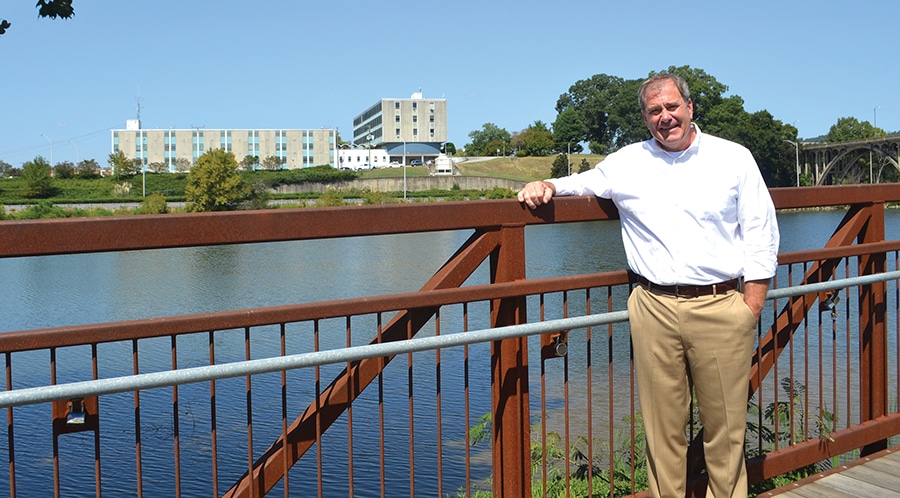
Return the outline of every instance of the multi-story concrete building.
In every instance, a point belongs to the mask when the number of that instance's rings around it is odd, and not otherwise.
[[[145,167],[153,163],[163,163],[168,171],[176,171],[178,164],[193,165],[199,157],[209,150],[220,149],[233,153],[239,162],[247,156],[255,156],[261,162],[270,157],[278,158],[285,169],[293,169],[324,165],[336,166],[336,129],[330,129],[163,129],[142,129],[139,120],[127,120],[126,129],[111,130],[111,149],[113,153],[122,152],[128,159],[139,159]]]
[[[440,154],[442,146],[448,139],[447,112],[447,102],[445,98],[433,99],[425,99],[420,91],[405,99],[382,99],[354,118],[352,143],[361,146],[379,146],[387,150],[391,160],[405,164],[415,160],[423,162],[434,159]]]

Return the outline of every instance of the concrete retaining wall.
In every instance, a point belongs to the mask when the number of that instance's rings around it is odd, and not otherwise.
[[[450,190],[456,185],[463,190],[486,190],[494,187],[509,188],[517,192],[526,182],[485,177],[457,176],[430,176],[428,177],[407,177],[406,182],[406,190],[409,192],[424,191],[433,189]],[[374,192],[402,192],[404,188],[403,183],[403,178],[395,178],[359,179],[346,182],[321,183],[305,182],[301,184],[281,185],[272,191],[279,194],[306,193],[310,192],[323,193],[330,189],[346,191],[351,190],[366,190]]]

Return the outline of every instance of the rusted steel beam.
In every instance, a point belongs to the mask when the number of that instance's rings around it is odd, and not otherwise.
[[[900,433],[900,413],[894,413],[863,422],[852,427],[839,430],[822,437],[791,445],[748,460],[748,477],[750,482],[757,482],[852,451]]]
[[[538,224],[614,219],[618,217],[617,210],[610,201],[588,196],[557,198],[539,209],[529,210],[515,200],[448,202],[420,204],[283,209],[210,213],[198,213],[41,220],[0,221],[0,257],[14,257],[249,243],[391,234],[496,227],[509,223]],[[869,203],[873,201],[900,201],[900,184],[770,188],[777,209],[789,209]]]
[[[93,218],[10,221],[0,221],[0,257],[11,257],[253,243],[454,230],[495,229],[506,223],[532,224],[610,219],[618,215],[610,202],[590,197],[561,199],[542,209],[532,211],[514,200],[448,202],[408,205],[350,206],[346,207],[282,209],[228,212],[129,216]]]
[[[332,381],[287,429],[287,440],[283,437],[278,438],[253,465],[253,470],[244,475],[224,496],[233,497],[264,496],[283,476],[286,469],[292,467],[330,426],[348,409],[351,404],[378,375],[394,357],[361,360],[353,363]],[[421,290],[426,291],[447,287],[459,287],[495,249],[502,242],[498,231],[479,233],[470,238],[467,242]],[[436,307],[405,310],[394,317],[381,333],[376,335],[371,344],[407,339],[418,332],[437,311]]]
[[[884,281],[860,287],[858,291],[860,330],[860,400],[861,418],[864,422],[887,414],[888,396],[888,388],[886,374],[888,367],[888,344],[886,319],[887,315],[887,287]],[[884,240],[885,235],[884,214],[884,203],[876,202],[866,208],[869,221],[858,237],[858,242],[874,242]],[[858,271],[860,275],[881,273],[886,270],[886,258],[884,254],[869,254],[859,258]],[[867,444],[862,450],[863,456],[877,452],[887,448],[887,439]]]
[[[776,188],[770,189],[770,193],[774,202],[776,209],[794,209],[852,205],[853,204],[867,204],[873,202],[900,201],[900,184],[893,184],[869,184],[811,187],[798,187]]]
[[[11,352],[80,345],[89,337],[92,343],[132,340],[218,330],[225,330],[383,312],[404,309],[430,308],[436,306],[579,289],[627,284],[628,280],[626,270],[609,272],[441,289],[367,297],[363,299],[349,299],[178,316],[6,332],[0,333],[0,351]],[[459,278],[452,273],[458,271],[459,267],[444,267],[438,273],[444,278]]]
[[[531,496],[530,424],[527,337],[492,342],[491,348],[492,380],[492,474],[493,496],[515,498]],[[525,248],[524,225],[506,225],[501,230],[501,243],[491,255],[492,282],[507,282],[525,279]],[[491,301],[491,327],[497,327],[520,324],[526,321],[526,300],[522,297],[513,297]]]

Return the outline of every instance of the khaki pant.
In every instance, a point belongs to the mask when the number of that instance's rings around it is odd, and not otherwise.
[[[704,433],[704,451],[709,481],[706,497],[725,498],[745,498],[747,494],[747,478],[743,452],[746,426],[750,362],[755,341],[756,320],[739,292],[732,291],[722,294],[689,298],[682,298],[650,292],[638,285],[632,292],[628,304],[639,398],[647,437],[647,462],[651,497],[681,498],[685,496],[687,467],[686,462],[688,442],[685,432],[690,413],[691,387],[695,392]]]

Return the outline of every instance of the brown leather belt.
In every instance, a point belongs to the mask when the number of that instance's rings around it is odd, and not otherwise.
[[[722,294],[739,288],[740,282],[737,278],[715,284],[705,285],[684,285],[680,284],[672,285],[661,285],[651,282],[641,275],[633,274],[633,280],[645,287],[649,291],[661,294],[685,298],[692,298],[709,295]]]

